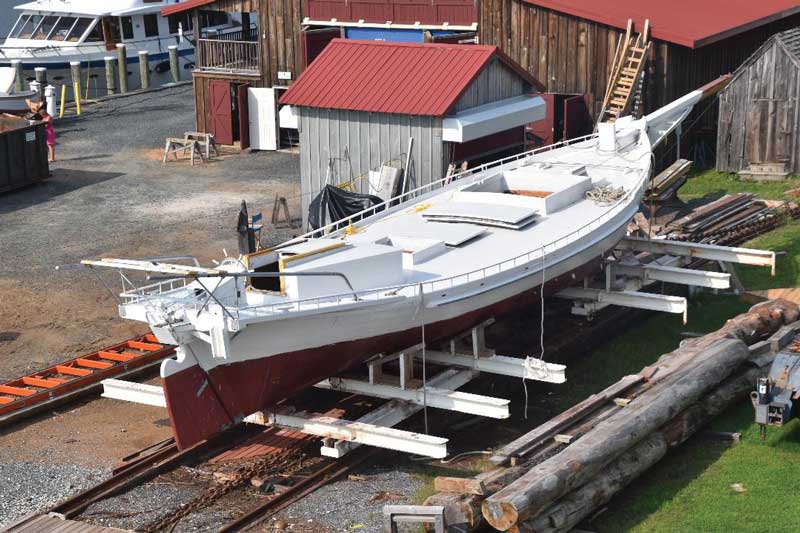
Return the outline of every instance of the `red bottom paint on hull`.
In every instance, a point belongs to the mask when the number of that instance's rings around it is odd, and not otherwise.
[[[218,366],[207,373],[197,365],[162,379],[166,400],[175,438],[179,448],[184,449],[236,423],[245,416],[274,404],[327,378],[342,372],[378,353],[395,353],[421,342],[420,329],[414,328],[408,330],[231,364]],[[426,325],[427,343],[452,337],[477,325],[488,319],[527,307],[540,298],[539,286],[494,305],[447,320]],[[545,285],[545,298],[552,295],[599,267],[599,259],[550,281]]]

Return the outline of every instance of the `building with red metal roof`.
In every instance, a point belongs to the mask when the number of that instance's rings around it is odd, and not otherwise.
[[[384,165],[403,166],[409,161],[405,182],[408,189],[435,182],[445,175],[450,165],[471,164],[524,148],[525,125],[545,117],[545,103],[535,94],[543,85],[493,46],[399,43],[334,39],[280,99],[280,104],[290,104],[298,120],[304,221],[310,200],[327,185],[348,185],[364,193],[378,194],[383,190],[369,179],[355,179],[379,172]]]
[[[479,45],[471,46],[444,44],[422,44],[334,39],[281,98],[281,103],[309,107],[410,115],[427,115],[440,117],[446,115],[490,61],[498,61],[532,89],[538,91],[544,89],[541,84],[494,46]]]
[[[523,0],[527,3],[622,29],[626,28],[628,19],[632,19],[640,28],[649,18],[652,38],[692,48],[699,48],[795,14],[800,13],[800,3],[796,0],[724,0],[678,0],[642,2],[635,0],[596,0],[589,2],[585,0]]]

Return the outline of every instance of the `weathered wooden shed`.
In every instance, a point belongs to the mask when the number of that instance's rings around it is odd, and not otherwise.
[[[473,163],[508,150],[519,150],[524,143],[524,125],[544,117],[544,100],[531,94],[541,89],[541,84],[494,46],[400,43],[334,39],[281,98],[281,104],[290,104],[298,117],[301,160],[301,185],[304,220],[309,202],[325,185],[352,182],[360,192],[369,193],[368,173],[388,163],[404,167],[410,138],[414,142],[407,171],[406,191],[444,178],[450,164]]]
[[[780,178],[800,172],[800,145],[798,141],[800,122],[800,28],[795,28],[775,35],[762,46],[737,70],[728,86],[720,95],[720,103],[717,154],[717,171],[737,172],[755,179]]]

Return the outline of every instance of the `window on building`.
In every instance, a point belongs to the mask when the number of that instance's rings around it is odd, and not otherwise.
[[[122,36],[124,40],[133,40],[134,36],[133,26],[131,17],[121,17],[120,21],[122,32]]]
[[[78,42],[86,31],[91,23],[92,23],[92,19],[88,18],[79,18],[75,24],[72,29],[67,36],[66,40],[70,42]],[[99,23],[95,28],[92,33],[99,28]],[[91,35],[86,39],[89,43]],[[100,35],[100,40],[102,40],[102,35]]]
[[[216,11],[201,11],[201,17],[203,21],[203,27],[209,27],[220,26],[228,24],[228,17],[227,13]]]
[[[168,16],[167,21],[168,19],[169,33],[172,34],[177,34],[179,31],[179,25],[183,30],[184,32],[189,31],[190,27],[187,14],[176,14]]]
[[[97,22],[87,36],[84,42],[104,42],[104,38],[102,30],[102,25],[97,19],[93,19]],[[75,31],[74,29],[72,34],[70,36],[70,40]]]
[[[155,37],[159,35],[158,20],[158,14],[148,14],[143,16],[145,35],[147,37]]]
[[[51,33],[50,39],[56,41],[65,41],[77,19],[74,17],[68,17],[64,16],[59,19]]]

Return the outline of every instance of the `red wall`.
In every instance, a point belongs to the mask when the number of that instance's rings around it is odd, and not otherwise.
[[[412,24],[416,22],[432,25],[438,25],[446,22],[453,25],[469,25],[478,21],[478,14],[473,0],[330,0],[307,0],[304,5],[304,15],[314,20],[328,20],[335,18],[341,22],[356,22],[362,19],[366,22],[379,23],[390,21],[399,24]]]

